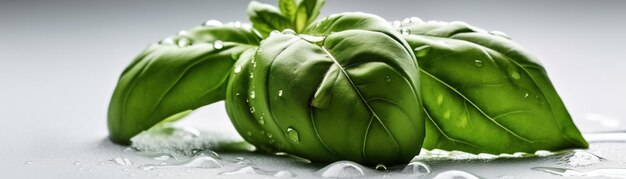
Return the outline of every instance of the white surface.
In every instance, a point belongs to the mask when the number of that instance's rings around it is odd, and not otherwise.
[[[247,1],[207,1],[203,0],[184,2],[143,0],[139,1],[30,1],[0,2],[0,111],[2,124],[0,128],[0,178],[121,178],[133,173],[135,178],[149,178],[161,174],[168,178],[182,177],[203,178],[236,168],[236,164],[226,162],[223,169],[196,170],[186,176],[180,176],[185,170],[144,171],[135,169],[138,164],[155,163],[152,159],[122,152],[124,148],[106,141],[106,113],[109,99],[120,72],[146,45],[181,30],[193,27],[208,19],[219,19],[225,21],[246,20],[245,10]],[[329,1],[321,16],[344,11],[362,11],[375,13],[391,20],[417,15],[425,20],[462,20],[485,29],[504,31],[536,55],[546,67],[556,87],[582,131],[616,130],[623,129],[626,101],[623,82],[626,51],[621,43],[626,41],[626,24],[620,23],[626,15],[623,2],[606,2],[600,3],[567,1],[531,2],[405,1],[385,2],[384,1]],[[537,165],[554,166],[554,161],[547,158],[533,159],[431,163],[434,173],[453,169],[466,171],[485,177],[518,176],[552,176],[529,169]],[[222,154],[225,159],[243,156],[252,160],[259,166],[267,170],[289,169],[299,176],[314,176],[314,171],[324,166],[318,165],[305,165],[284,158],[248,153],[238,154]],[[235,134],[228,120],[222,104],[218,103],[205,109],[184,122],[195,127]],[[626,162],[623,153],[626,149],[625,144],[603,144],[595,143],[591,145],[593,153],[614,161]],[[122,166],[109,162],[102,166],[98,163],[118,157],[129,157],[135,164],[128,166]]]

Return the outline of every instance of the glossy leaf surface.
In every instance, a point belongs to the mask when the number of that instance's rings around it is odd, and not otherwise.
[[[422,109],[417,65],[409,46],[389,24],[381,18],[373,15],[361,13],[345,13],[331,16],[311,25],[305,30],[305,34],[297,34],[293,31],[273,32],[260,46],[256,51],[244,54],[236,64],[228,84],[226,101],[227,111],[236,128],[245,139],[262,150],[286,152],[320,162],[327,162],[341,160],[349,160],[369,165],[384,164],[396,164],[407,162],[419,153],[424,135],[424,121]]]
[[[460,22],[449,23],[432,21],[425,23],[418,19],[412,17],[396,27],[414,50],[420,67],[422,90],[424,98],[424,110],[426,114],[427,131],[424,148],[431,149],[458,150],[475,153],[496,153],[533,152],[537,150],[558,150],[572,148],[585,148],[589,146],[582,137],[540,63],[527,52],[501,32],[487,32]]]
[[[175,120],[194,109],[224,99],[225,90],[228,77],[236,58],[244,51],[257,46],[260,39],[249,29],[242,28],[232,24],[223,25],[212,23],[202,27],[195,28],[188,32],[182,32],[173,37],[167,38],[156,44],[152,44],[146,49],[125,69],[120,78],[111,100],[108,115],[108,127],[111,140],[121,144],[130,144],[129,139],[140,132],[145,130],[173,115],[177,118],[168,119]]]

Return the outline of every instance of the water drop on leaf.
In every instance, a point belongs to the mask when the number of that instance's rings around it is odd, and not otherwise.
[[[292,127],[288,127],[286,131],[287,132],[287,136],[289,140],[295,143],[298,143],[299,141],[299,135],[297,131]]]
[[[222,49],[223,47],[223,42],[221,40],[217,40],[213,43],[213,47],[216,49]]]

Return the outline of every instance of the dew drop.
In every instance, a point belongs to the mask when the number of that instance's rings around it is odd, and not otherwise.
[[[410,33],[409,29],[407,28],[402,28],[401,30],[401,34],[405,35],[409,35]]]
[[[450,170],[448,171],[447,171],[440,173],[433,178],[434,179],[479,179],[479,177],[464,171],[454,170]]]
[[[81,163],[79,162],[74,162],[73,165],[81,165]]]
[[[427,45],[423,45],[423,46],[418,47],[414,49],[415,56],[419,58],[419,57],[423,57],[426,56],[431,49],[431,46]]]
[[[387,82],[391,82],[391,77],[387,75],[386,77],[385,75],[385,81]]]
[[[274,30],[270,32],[269,36],[273,36],[277,34],[281,34],[280,33],[278,30]]]
[[[257,174],[256,170],[252,167],[248,166],[246,166],[233,171],[220,173],[220,175],[242,175],[246,174],[249,175],[253,174]]]
[[[474,66],[479,67],[477,68],[482,68],[483,66],[484,65],[482,60],[474,60]]]
[[[239,73],[241,70],[241,66],[236,66],[234,69],[234,73]]]
[[[166,45],[174,45],[175,43],[173,39],[171,38],[166,38],[164,39],[160,41],[159,40],[159,44]]]
[[[28,165],[32,165],[33,163],[33,161],[27,161],[23,164]]]
[[[530,95],[528,94],[530,93],[526,92],[525,91],[524,98],[526,98]]]
[[[177,45],[182,48],[182,47],[186,47],[190,45],[190,43],[189,39],[185,38],[180,38],[178,41]]]
[[[239,93],[235,93],[236,96],[239,96],[241,94]]]
[[[234,27],[240,28],[242,25],[243,24],[239,21],[235,21],[233,24]]]
[[[512,76],[510,77],[516,80],[519,80],[521,78],[520,74],[516,71],[514,71],[510,74]]]
[[[396,27],[396,28],[401,26],[403,24],[401,22],[396,20],[396,21],[391,22],[392,26]]]
[[[419,19],[421,18],[415,17],[411,17],[410,19],[410,23],[423,23],[423,20]]]
[[[249,74],[249,78],[251,79],[255,76],[254,75],[251,71]]]
[[[261,116],[258,121],[259,124],[264,125],[264,118]],[[269,134],[268,133],[268,135],[269,135]]]
[[[131,165],[133,164],[131,160],[127,158],[116,158],[109,161],[112,161],[118,164],[119,165]]]
[[[255,93],[256,92],[252,91],[250,93],[250,98],[253,99],[255,98]]]
[[[99,162],[98,165],[105,165],[107,163],[103,162]]]
[[[171,154],[163,153],[159,154],[158,154],[152,157],[155,160],[161,161],[176,160],[176,157]]]
[[[438,105],[442,105],[443,104],[443,100],[444,98],[443,94],[439,94],[438,93],[437,98],[436,100]]]
[[[387,167],[383,164],[380,164],[376,165],[375,169],[377,170],[386,171],[387,171]]]
[[[288,127],[286,131],[287,133],[288,139],[293,142],[296,143],[300,142],[299,141],[299,135],[297,131],[292,127]]]
[[[279,171],[278,171],[271,176],[282,178],[296,177],[294,176],[297,176],[293,173],[289,171],[283,170]]]
[[[283,90],[279,90],[278,92],[278,96],[282,96],[283,94]]]
[[[429,166],[421,162],[417,161],[412,161],[403,168],[402,173],[414,175],[419,176],[425,175],[431,173],[431,170]]]
[[[217,20],[208,20],[206,21],[201,25],[209,27],[216,26],[222,26],[222,22],[221,22]]]
[[[318,171],[322,177],[329,178],[339,178],[356,177],[360,177],[365,175],[363,168],[359,165],[353,162],[347,161],[340,161],[333,163],[323,168]]]
[[[290,29],[284,29],[282,32],[282,34],[291,35],[296,35],[296,32],[294,30]]]
[[[221,40],[217,40],[213,43],[213,47],[216,49],[222,49],[223,47],[223,42]]]
[[[182,36],[184,36],[188,34],[188,32],[183,30],[179,31],[177,35]]]

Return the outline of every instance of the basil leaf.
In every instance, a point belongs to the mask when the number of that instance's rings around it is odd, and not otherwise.
[[[419,153],[424,135],[424,123],[422,110],[421,100],[417,64],[409,46],[385,20],[377,16],[361,13],[344,13],[328,17],[306,30],[309,34],[296,34],[291,30],[272,33],[260,46],[255,53],[251,52],[236,63],[227,88],[226,105],[228,113],[239,133],[249,142],[266,151],[281,151],[293,154],[319,162],[327,162],[341,160],[349,160],[369,165],[406,163]]]
[[[290,19],[293,23],[296,32],[300,32],[316,19],[319,14],[321,9],[326,1],[324,0],[279,0],[279,7],[282,13]]]
[[[248,12],[249,18],[252,23],[254,28],[260,32],[263,37],[267,37],[271,31],[276,30],[290,29],[293,28],[291,21],[287,17],[282,15],[280,11],[276,7],[266,4],[260,3],[256,1],[251,1],[249,4],[247,12]]]
[[[431,149],[458,150],[474,153],[496,153],[533,152],[537,150],[558,150],[572,148],[587,148],[588,144],[583,138],[551,83],[545,70],[537,60],[502,33],[490,33],[460,22],[449,23],[432,21],[425,23],[416,18],[407,20],[397,27],[414,50],[420,65],[422,91],[424,95],[424,110],[427,116],[427,133],[423,148]]]
[[[122,144],[130,144],[130,138],[139,133],[172,116],[171,120],[176,120],[183,116],[193,109],[224,99],[227,79],[237,56],[246,50],[257,46],[260,39],[249,29],[236,27],[232,24],[225,25],[214,25],[195,28],[190,31],[164,40],[157,44],[152,44],[137,57],[123,72],[111,99],[108,114],[108,124],[111,141]]]

